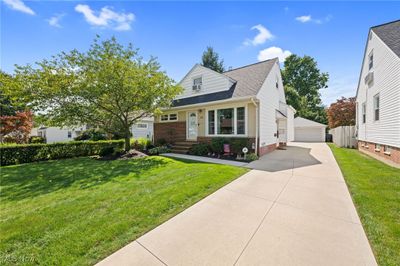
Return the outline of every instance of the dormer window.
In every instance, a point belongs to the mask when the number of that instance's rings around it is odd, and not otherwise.
[[[202,82],[202,77],[197,77],[199,78],[194,78],[193,81],[193,89],[194,91],[198,91],[201,90]]]
[[[369,70],[371,70],[373,67],[373,52],[372,50],[368,57],[369,66]]]

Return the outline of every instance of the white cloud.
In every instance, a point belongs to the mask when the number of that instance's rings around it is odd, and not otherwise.
[[[328,22],[332,19],[332,15],[327,15],[325,18],[321,19],[315,19],[310,15],[306,15],[302,16],[299,16],[294,19],[302,23],[312,22],[317,24],[321,24],[327,22]]]
[[[308,16],[300,16],[295,18],[296,20],[301,22],[304,23],[309,22],[313,19],[311,19],[311,15],[306,15]]]
[[[336,73],[336,75],[330,72],[330,80],[328,83],[328,88],[321,90],[321,98],[324,104],[328,106],[335,101],[343,96],[346,97],[355,97],[358,84],[358,74],[352,75],[348,75],[341,73],[340,74]]]
[[[278,57],[279,58],[279,62],[284,62],[285,58],[291,55],[292,54],[290,51],[281,49],[281,48],[272,46],[274,47],[271,47],[261,50],[258,55],[258,60],[261,61]]]
[[[269,30],[262,25],[260,24],[259,24],[252,27],[251,30],[255,30],[254,29],[258,30],[258,34],[252,40],[248,39],[245,40],[243,44],[247,46],[252,45],[256,46],[257,45],[265,43],[266,41],[274,38],[274,37]]]
[[[9,7],[14,10],[20,11],[21,12],[32,15],[35,15],[35,13],[32,9],[25,5],[23,1],[19,0],[4,0],[4,3]]]
[[[57,14],[52,17],[46,20],[49,24],[51,26],[61,28],[60,21],[65,14]]]
[[[130,30],[131,26],[130,24],[134,21],[135,17],[133,13],[118,13],[112,10],[112,8],[106,6],[102,8],[100,12],[96,12],[91,9],[88,5],[78,4],[75,8],[76,11],[83,14],[87,22],[92,25],[102,27],[111,28],[115,30],[122,31]],[[98,15],[95,14],[98,13]]]

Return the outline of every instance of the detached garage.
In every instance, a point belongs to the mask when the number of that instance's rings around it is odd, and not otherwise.
[[[295,141],[304,142],[325,142],[325,131],[327,126],[323,124],[316,122],[300,117],[296,117],[294,120],[294,139]]]

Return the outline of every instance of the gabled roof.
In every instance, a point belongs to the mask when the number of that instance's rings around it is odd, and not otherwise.
[[[249,97],[257,95],[263,84],[266,78],[270,72],[273,66],[279,60],[276,58],[267,60],[253,64],[241,67],[224,72],[221,74],[231,79],[233,84],[229,90],[217,92],[196,96],[190,97],[174,100],[172,105],[176,107],[194,104],[210,102],[232,98],[236,98],[249,96]]]
[[[372,27],[371,30],[400,58],[400,19],[395,21],[384,24]]]
[[[326,127],[328,126],[311,120],[300,117],[296,117],[294,120],[294,127]]]

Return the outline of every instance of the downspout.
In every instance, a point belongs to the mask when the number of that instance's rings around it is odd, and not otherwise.
[[[256,126],[255,139],[255,153],[258,157],[258,149],[259,151],[258,142],[259,125],[259,110],[258,105],[255,101],[254,98],[251,98],[251,100],[254,105],[256,109],[256,120],[255,124],[256,122],[255,128]]]

